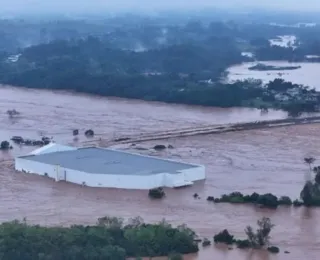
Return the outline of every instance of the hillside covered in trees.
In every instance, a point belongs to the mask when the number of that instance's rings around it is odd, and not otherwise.
[[[11,28],[10,36],[17,42],[3,41],[0,54],[0,83],[34,88],[59,89],[76,91],[100,95],[189,104],[226,107],[241,106],[274,108],[297,112],[317,111],[318,94],[308,88],[277,80],[269,84],[279,86],[271,91],[260,82],[250,80],[228,84],[221,81],[226,75],[226,70],[229,66],[256,59],[261,60],[274,60],[303,61],[307,55],[319,55],[320,51],[317,44],[320,40],[320,26],[279,26],[257,21],[251,22],[235,16],[234,20],[225,21],[210,19],[206,16],[187,19],[182,17],[173,19],[173,15],[161,17],[138,17],[134,16],[116,17],[95,21],[70,20],[21,23],[17,21],[0,21],[0,32],[8,36]],[[293,47],[270,46],[269,40],[280,35],[295,35],[297,39]],[[242,52],[253,52],[253,58],[244,56]],[[289,92],[279,91],[284,86],[288,87]],[[28,32],[20,33],[23,28],[28,28]],[[18,42],[29,42],[24,45]],[[300,92],[305,94],[297,97]]]

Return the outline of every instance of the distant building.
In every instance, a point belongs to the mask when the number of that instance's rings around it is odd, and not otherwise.
[[[129,189],[149,189],[159,187],[179,187],[191,185],[196,181],[205,179],[205,166],[184,163],[120,151],[93,147],[83,148],[76,148],[52,143],[48,145],[38,149],[26,156],[17,157],[15,160],[15,168],[17,171],[51,177],[57,181],[64,181],[92,187],[103,187]]]
[[[251,52],[242,52],[241,55],[245,57],[252,58],[254,58],[254,54]]]
[[[7,61],[13,63],[17,62],[19,59],[21,55],[22,54],[18,54],[16,55],[12,55],[7,58]]]

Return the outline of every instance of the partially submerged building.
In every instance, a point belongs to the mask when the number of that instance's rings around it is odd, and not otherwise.
[[[160,187],[179,187],[191,185],[196,181],[205,179],[205,167],[201,165],[183,163],[175,161],[121,151],[94,147],[78,148],[52,143],[36,150],[28,155],[15,158],[15,168],[17,171],[47,176],[58,181],[64,181],[92,187],[103,187],[129,189],[150,189]]]

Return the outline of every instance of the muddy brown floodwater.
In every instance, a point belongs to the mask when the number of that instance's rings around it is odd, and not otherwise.
[[[257,192],[271,192],[278,195],[286,195],[297,198],[304,182],[304,178],[307,168],[303,163],[303,157],[311,155],[320,159],[320,125],[306,125],[264,130],[255,130],[214,135],[189,137],[160,141],[173,145],[174,149],[157,153],[150,150],[138,150],[144,153],[204,164],[207,170],[207,180],[185,189],[167,190],[167,198],[160,201],[149,201],[146,191],[135,191],[82,187],[65,183],[56,183],[46,178],[13,172],[11,157],[26,153],[32,149],[15,147],[8,153],[2,153],[0,191],[0,221],[27,218],[28,222],[49,225],[93,224],[99,216],[112,215],[127,218],[139,215],[147,221],[154,222],[164,218],[174,224],[185,223],[201,235],[209,238],[226,227],[238,237],[243,237],[245,225],[254,224],[262,216],[269,216],[276,225],[272,235],[272,241],[281,248],[281,253],[276,256],[265,253],[225,249],[212,246],[199,252],[199,254],[187,257],[188,260],[248,260],[281,259],[299,260],[303,259],[317,260],[320,250],[320,209],[283,208],[273,211],[243,205],[211,204],[205,200],[208,195],[216,196],[236,190],[246,193]],[[248,121],[261,119],[259,111],[247,109],[220,109],[192,107],[116,99],[99,98],[67,93],[57,93],[19,88],[1,87],[0,92],[0,140],[9,139],[13,134],[32,138],[39,137],[39,130],[63,143],[74,143],[71,130],[77,128],[81,130],[92,128],[104,138],[111,138],[120,134],[137,133],[207,124]],[[16,109],[22,113],[20,118],[9,119],[5,113],[6,109]],[[280,112],[270,112],[268,118],[282,118],[286,116]],[[136,145],[143,148],[151,148],[156,143],[149,142]],[[196,191],[202,198],[196,201],[192,196]],[[86,139],[80,135],[78,144]],[[121,149],[133,149],[128,146],[122,146]],[[283,254],[286,249],[291,254]]]

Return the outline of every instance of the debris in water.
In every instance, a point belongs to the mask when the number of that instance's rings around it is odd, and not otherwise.
[[[76,130],[73,130],[73,136],[77,136],[79,134],[79,130],[78,129],[74,129]]]
[[[166,149],[166,146],[164,145],[155,145],[154,148],[154,150],[162,150]]]
[[[85,131],[85,136],[89,137],[90,136],[94,136],[94,131],[91,129]]]

